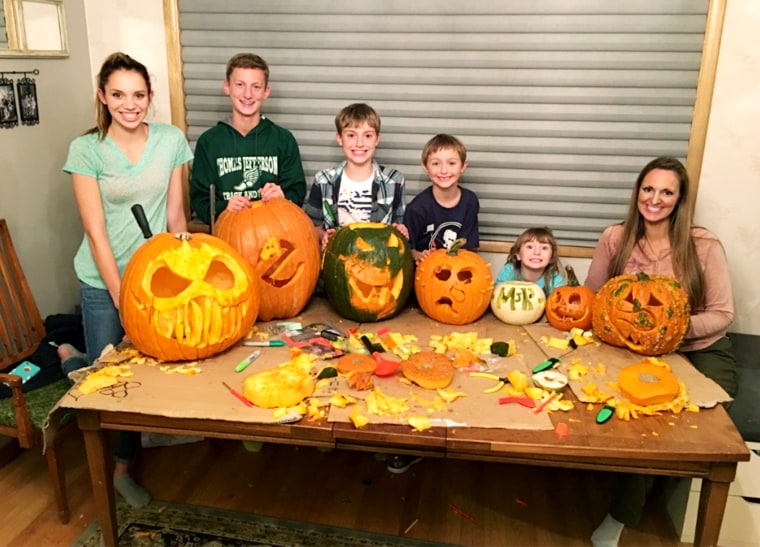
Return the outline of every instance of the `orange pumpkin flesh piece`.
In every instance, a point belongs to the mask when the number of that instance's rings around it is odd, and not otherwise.
[[[680,390],[680,385],[678,380],[672,372],[663,366],[644,361],[644,362],[624,367],[620,372],[618,378],[618,386],[622,394],[632,403],[643,406],[665,403],[669,402],[676,398]]]

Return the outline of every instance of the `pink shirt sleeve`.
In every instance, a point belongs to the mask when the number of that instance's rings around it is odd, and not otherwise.
[[[616,250],[622,233],[622,226],[618,225],[614,225],[606,228],[602,234],[594,250],[586,279],[584,284],[596,292],[600,289],[609,278],[608,273],[609,265]]]
[[[719,240],[708,231],[695,229],[694,240],[698,256],[704,272],[705,302],[704,308],[692,312],[690,328],[686,336],[685,343],[692,339],[698,339],[724,335],[734,318],[734,311],[733,298],[727,261],[724,250]]]

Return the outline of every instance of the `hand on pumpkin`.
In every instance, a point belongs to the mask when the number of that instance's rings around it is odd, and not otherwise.
[[[416,263],[420,262],[432,252],[432,250],[431,249],[427,249],[423,251],[412,250],[412,255]]]
[[[251,205],[250,199],[247,197],[239,195],[233,195],[227,203],[226,210],[233,212],[240,211],[249,208]]]
[[[330,238],[335,234],[336,230],[335,228],[329,228],[331,229],[324,230],[321,236],[321,250],[324,251],[328,243]]]
[[[409,238],[409,233],[407,228],[404,224],[398,223],[393,223],[392,226],[398,230],[408,241]]]
[[[268,182],[262,187],[261,192],[261,199],[266,202],[271,199],[280,197],[283,198],[285,197],[282,188],[278,185],[272,182]]]

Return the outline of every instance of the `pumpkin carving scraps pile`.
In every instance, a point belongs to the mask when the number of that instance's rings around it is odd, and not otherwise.
[[[581,385],[579,398],[588,403],[588,410],[594,410],[594,403],[605,403],[614,407],[617,418],[626,421],[644,416],[658,415],[664,412],[678,414],[684,410],[692,412],[699,412],[699,407],[691,402],[685,386],[673,373],[667,362],[655,357],[646,357],[640,362],[622,368],[616,380],[588,380],[587,373],[603,379],[606,375],[606,368],[601,363],[591,368],[576,361],[569,366],[568,377],[572,380],[578,381]]]

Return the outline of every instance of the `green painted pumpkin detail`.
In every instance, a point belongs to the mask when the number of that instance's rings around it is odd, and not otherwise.
[[[331,237],[323,256],[322,276],[328,300],[341,316],[359,322],[370,322],[391,318],[402,310],[413,287],[413,260],[408,242],[404,236],[393,227],[382,223],[354,223],[341,228]]]

